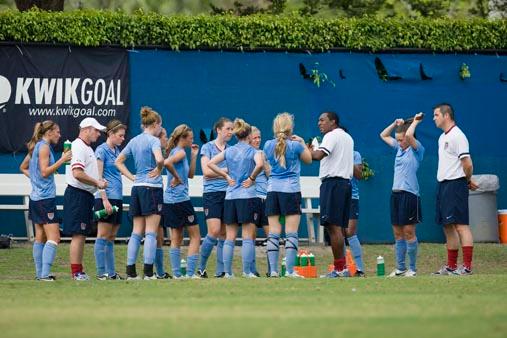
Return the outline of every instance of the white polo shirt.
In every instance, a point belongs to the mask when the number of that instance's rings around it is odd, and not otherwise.
[[[319,177],[321,180],[328,177],[340,177],[346,179],[352,179],[354,162],[354,142],[350,135],[340,128],[337,128],[324,135],[322,142],[318,149],[324,152],[327,156],[322,159],[320,163]]]
[[[470,157],[468,140],[465,135],[457,126],[453,126],[447,133],[442,133],[438,141],[438,151],[439,159],[438,164],[437,179],[440,183],[445,180],[452,180],[464,177],[466,176],[461,161],[464,157]]]
[[[92,148],[81,139],[77,138],[72,143],[72,157],[70,165],[66,169],[66,182],[67,184],[79,189],[85,190],[93,194],[97,191],[96,187],[91,185],[85,184],[79,181],[73,176],[72,171],[75,168],[81,168],[89,176],[95,179],[99,179],[96,156]]]

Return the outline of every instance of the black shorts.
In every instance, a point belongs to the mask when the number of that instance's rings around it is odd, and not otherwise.
[[[131,192],[131,199],[129,212],[129,216],[133,217],[138,216],[147,216],[155,214],[160,215],[162,211],[163,197],[163,189],[158,187],[138,186],[133,186]]]
[[[256,199],[255,197],[255,213],[257,213],[256,219],[255,223],[256,227],[261,228],[265,226],[269,225],[268,220],[266,213],[266,199],[257,197]]]
[[[467,182],[465,178],[461,178],[454,180],[450,180],[439,182],[438,187],[436,206],[436,223],[441,225],[454,224],[462,224],[469,225],[469,214],[468,201],[469,191]]]
[[[391,195],[391,224],[400,226],[420,223],[422,221],[421,202],[419,196],[409,192],[405,191],[393,191]]]
[[[282,215],[284,216],[289,215],[301,215],[301,193],[299,192],[294,193],[276,192],[268,192],[267,194],[265,210],[267,216]]]
[[[162,211],[163,226],[167,228],[180,228],[186,226],[190,226],[198,224],[196,215],[192,204],[190,200],[177,203],[164,203]]]
[[[74,235],[82,235],[86,236],[92,232],[94,220],[93,219],[94,195],[87,191],[68,185],[64,194],[64,209],[63,228],[65,234]]]
[[[114,225],[121,224],[122,220],[123,206],[123,201],[118,199],[109,199],[109,201],[112,206],[116,206],[119,210],[117,212],[100,219],[101,220],[97,220],[98,222],[105,223],[113,224]],[[101,198],[96,198],[94,204],[94,212],[104,209],[104,207],[103,202]]]
[[[29,199],[29,211],[28,216],[31,221],[35,224],[47,224],[60,223],[61,220],[57,216],[56,198],[49,198],[36,201]]]
[[[359,199],[351,199],[350,209],[349,216],[349,220],[358,220],[359,218]]]
[[[235,199],[225,200],[224,205],[224,218],[223,220],[225,224],[238,224],[255,223],[258,216],[255,208],[256,202],[256,198],[248,198],[246,199]]]
[[[212,219],[216,218],[217,219],[224,220],[224,204],[226,192],[224,191],[219,191],[217,192],[209,192],[203,194],[203,207],[206,221],[208,219]]]
[[[351,185],[350,180],[337,177],[332,177],[330,178],[324,178],[320,187],[320,224],[324,226],[331,225],[335,225],[344,228],[348,227],[351,199]]]

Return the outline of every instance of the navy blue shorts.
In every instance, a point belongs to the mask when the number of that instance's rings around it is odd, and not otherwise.
[[[266,199],[264,198],[257,198],[259,197],[255,198],[255,212],[257,215],[254,214],[255,223],[256,227],[261,228],[265,226],[269,225],[267,216],[266,211]]]
[[[224,220],[224,204],[226,192],[224,191],[220,191],[218,192],[209,192],[203,194],[203,207],[206,221],[208,219],[212,219],[216,218],[217,219]]]
[[[68,185],[64,194],[64,204],[63,233],[70,235],[82,235],[86,236],[93,231],[93,226],[94,221],[93,217],[94,195],[87,191]]]
[[[251,198],[247,199],[235,199],[225,200],[224,205],[224,224],[238,224],[255,223],[256,219],[255,219],[258,215],[255,208],[256,204],[256,198]]]
[[[416,195],[412,193],[405,191],[393,191],[391,195],[391,224],[400,226],[420,223],[422,220],[421,203],[420,198]]]
[[[324,226],[331,225],[335,225],[344,228],[348,227],[351,199],[351,185],[350,180],[337,177],[330,177],[323,180],[320,187],[320,224]]]
[[[469,219],[468,198],[469,194],[468,185],[465,178],[459,178],[461,179],[443,181],[438,184],[438,189],[436,205],[436,223],[441,225],[454,224],[462,224],[469,225]]]
[[[359,218],[359,199],[351,199],[350,210],[349,216],[349,220],[358,220]]]
[[[301,193],[299,192],[294,193],[276,192],[268,192],[267,194],[265,210],[267,216],[282,215],[301,215]]]
[[[29,200],[29,211],[28,216],[31,221],[35,224],[47,224],[60,223],[60,219],[57,216],[56,198],[49,198],[47,199],[39,200],[37,201]]]
[[[190,226],[198,224],[196,215],[192,204],[190,200],[177,203],[164,203],[162,211],[163,225],[167,228],[180,228],[184,226]]]
[[[129,212],[129,216],[133,217],[140,216],[147,216],[155,214],[160,215],[162,211],[163,197],[163,190],[162,188],[143,186],[133,186],[131,192],[131,199]]]
[[[109,201],[112,206],[116,206],[118,208],[118,212],[112,214],[98,220],[102,223],[107,223],[116,225],[117,224],[121,224],[122,220],[123,205],[123,201],[118,199],[109,199]],[[101,198],[96,198],[94,204],[94,211],[96,211],[104,209],[104,207],[103,202]]]

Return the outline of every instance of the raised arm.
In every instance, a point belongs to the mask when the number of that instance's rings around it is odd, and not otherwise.
[[[396,141],[391,135],[395,127],[399,126],[404,124],[404,120],[400,118],[398,118],[393,122],[386,127],[380,134],[380,137],[384,142],[390,146],[394,145]]]
[[[409,144],[413,149],[417,149],[417,144],[415,136],[415,131],[419,123],[421,123],[424,115],[422,111],[414,116],[413,120],[406,132],[405,136]]]
[[[46,178],[55,173],[61,165],[62,166],[66,162],[71,160],[72,156],[71,150],[64,152],[60,158],[53,165],[49,166],[50,150],[48,145],[45,144],[40,147],[39,153],[39,157],[38,161],[40,170],[42,177]]]
[[[189,169],[188,178],[193,178],[195,174],[196,162],[199,151],[199,146],[196,144],[192,144],[191,147],[191,157]]]
[[[296,135],[292,135],[291,139],[294,141],[299,142],[303,147],[303,151],[300,155],[300,159],[303,163],[307,164],[311,164],[312,162],[312,154],[310,150],[308,148],[303,138],[300,137]]]

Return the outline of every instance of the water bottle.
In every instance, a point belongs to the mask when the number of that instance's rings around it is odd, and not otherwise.
[[[302,266],[306,266],[310,265],[308,263],[308,255],[305,253],[303,253],[300,258],[300,265]]]
[[[105,208],[94,212],[96,219],[100,219],[104,218],[108,216],[106,209]],[[116,206],[112,206],[113,214],[117,212],[118,212],[119,208]]]
[[[181,259],[180,264],[180,272],[182,276],[186,276],[187,272],[187,264],[185,260],[186,259]]]
[[[385,274],[385,264],[384,259],[382,256],[378,256],[377,259],[377,276],[384,276]]]
[[[285,256],[282,260],[281,268],[281,272],[280,276],[282,277],[285,276],[286,272],[286,259]]]
[[[67,140],[63,143],[63,151],[64,153],[70,150],[72,145],[71,141]],[[66,163],[65,161],[65,165],[67,165],[71,163],[67,161]]]
[[[315,257],[313,253],[310,253],[308,256],[309,261],[309,265],[311,266],[315,266]]]

